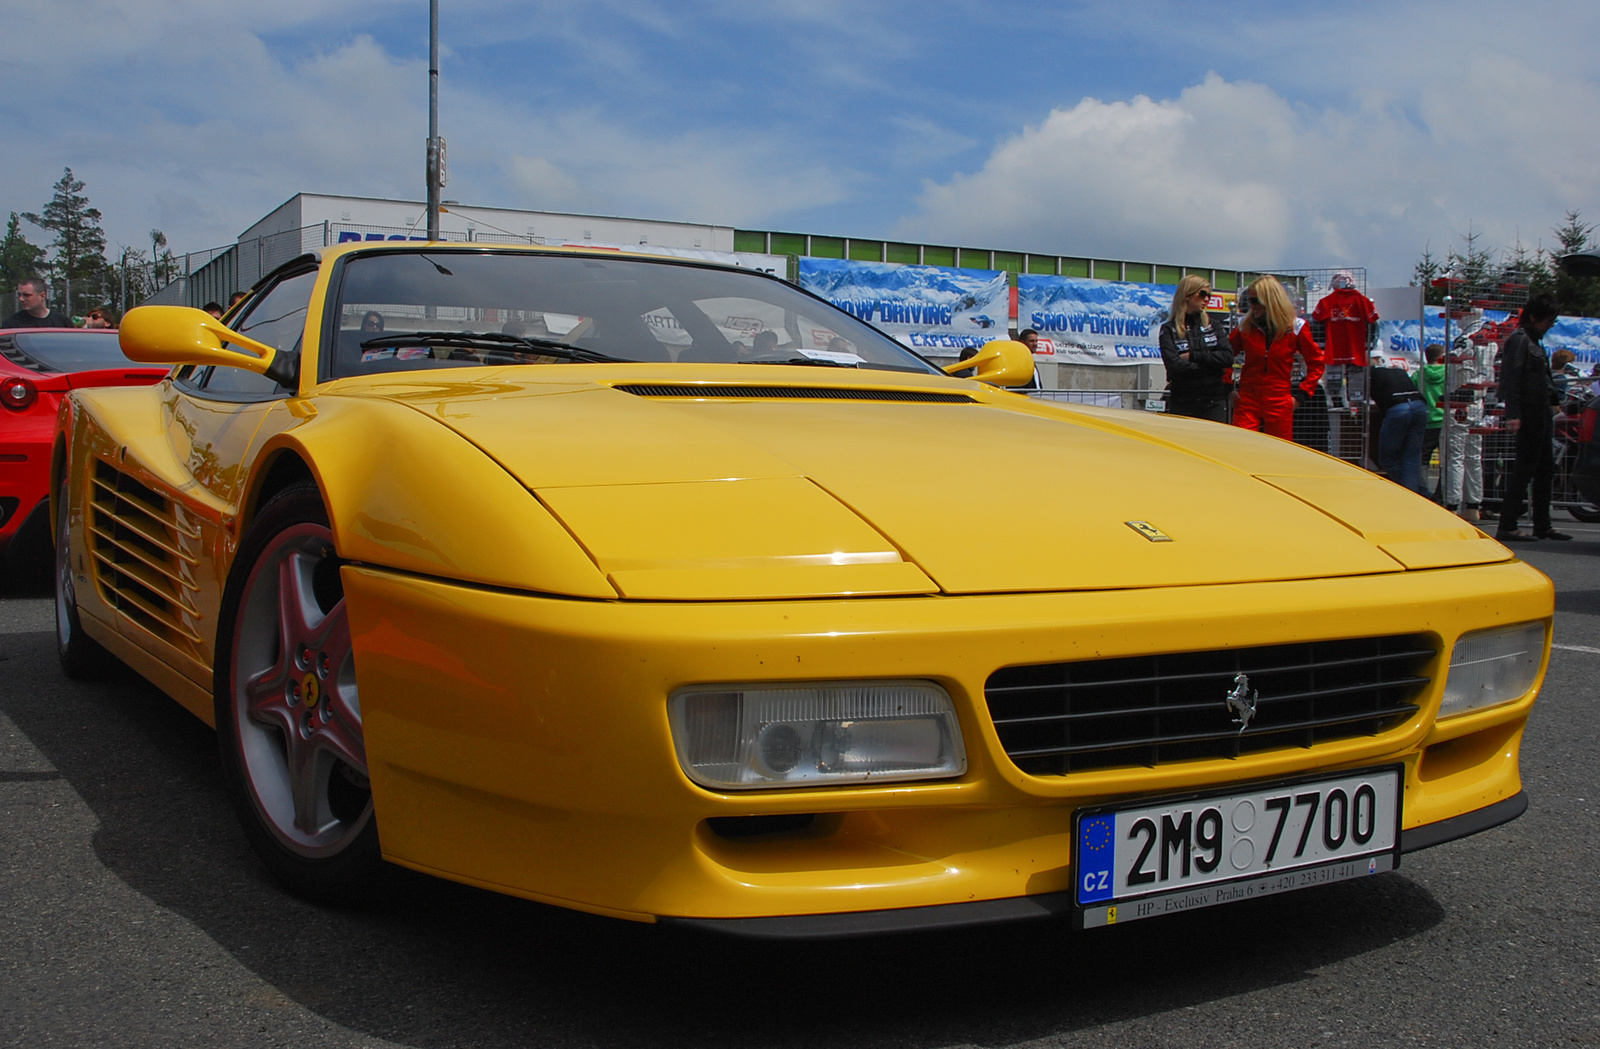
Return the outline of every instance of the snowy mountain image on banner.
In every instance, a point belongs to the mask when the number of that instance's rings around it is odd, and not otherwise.
[[[802,258],[799,262],[799,285],[910,346],[935,354],[1006,338],[1009,309],[1006,272],[845,260]]]
[[[1057,362],[1108,365],[1129,365],[1159,361],[1159,328],[1168,313],[1175,288],[1171,285],[1105,281],[1040,275],[1018,275],[1018,326],[1033,328],[1053,345]]]

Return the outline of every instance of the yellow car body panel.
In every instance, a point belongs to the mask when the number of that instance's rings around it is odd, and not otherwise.
[[[1469,814],[1519,793],[1518,745],[1544,670],[1524,696],[1489,709],[1436,721],[1451,650],[1463,633],[1552,617],[1550,581],[1442,509],[1326,455],[1227,426],[1038,402],[968,380],[875,370],[662,363],[487,366],[330,378],[320,359],[332,268],[356,247],[326,251],[307,313],[298,389],[288,396],[238,403],[196,397],[176,376],[159,385],[73,392],[64,406],[55,469],[68,483],[69,550],[84,629],[208,722],[215,630],[235,554],[265,500],[297,461],[322,493],[340,559],[360,682],[373,802],[388,859],[522,896],[624,917],[748,918],[917,907],[1061,892],[1071,883],[1073,814],[1086,805],[1393,762],[1404,764],[1404,827],[1416,828]],[[1216,759],[1032,776],[1006,755],[985,703],[985,681],[1003,667],[1390,635],[1426,636],[1437,651],[1416,714],[1382,733]],[[874,680],[933,680],[953,700],[967,757],[961,775],[939,781],[717,792],[693,783],[678,761],[667,711],[672,692],[693,685]],[[106,514],[133,497],[173,546],[173,568],[110,562]],[[735,840],[719,835],[708,819],[817,813],[807,830]],[[785,396],[784,389],[872,393],[861,399]]]
[[[1071,818],[1078,807],[1138,793],[1167,793],[1320,770],[1405,761],[1405,826],[1413,827],[1484,807],[1520,791],[1516,750],[1533,698],[1432,726],[1442,690],[1438,665],[1420,716],[1385,734],[1235,759],[1029,777],[1008,760],[985,713],[984,682],[998,665],[1109,658],[1149,651],[1153,629],[1177,633],[1173,643],[1225,647],[1420,630],[1436,635],[1445,656],[1463,631],[1549,615],[1548,580],[1521,562],[1450,571],[1227,586],[1048,594],[746,603],[571,602],[478,590],[371,569],[346,568],[346,592],[362,628],[356,638],[371,746],[385,757],[371,769],[387,854],[398,862],[532,897],[608,913],[734,917],[898,908],[1061,891],[1072,865]],[[956,701],[967,746],[968,771],[956,781],[719,794],[689,782],[674,756],[666,712],[668,694],[687,683],[858,679],[885,674],[938,681]],[[707,818],[800,812],[827,814],[812,831],[773,841],[725,841],[706,829]],[[1304,616],[1283,616],[1285,606],[1316,610]]]

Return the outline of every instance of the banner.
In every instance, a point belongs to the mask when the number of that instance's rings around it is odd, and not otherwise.
[[[1076,278],[1021,274],[1017,277],[1019,327],[1035,329],[1050,346],[1049,359],[1063,364],[1128,365],[1160,362],[1159,328],[1169,313],[1175,286],[1103,281]]]
[[[1005,272],[804,257],[799,260],[799,285],[925,355],[954,357],[964,347],[979,347],[993,340],[1007,338],[1008,284]]]
[[[1560,316],[1541,342],[1549,354],[1561,349],[1567,349],[1574,353],[1576,362],[1589,366],[1600,364],[1600,318]],[[1583,367],[1584,374],[1589,374],[1591,368]]]

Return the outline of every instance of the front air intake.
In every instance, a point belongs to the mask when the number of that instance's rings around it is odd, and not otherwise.
[[[847,387],[727,384],[663,384],[630,383],[614,386],[617,390],[641,397],[690,399],[774,399],[863,401],[956,404],[974,404],[976,400],[965,394],[915,390],[851,388]]]
[[[1304,747],[1388,731],[1413,717],[1430,679],[1425,672],[1438,653],[1427,636],[1402,635],[1003,668],[990,675],[986,688],[989,712],[1006,753],[1022,771],[1035,775],[1066,774],[1095,769],[1162,765],[1182,761],[1228,759],[1267,750]]]

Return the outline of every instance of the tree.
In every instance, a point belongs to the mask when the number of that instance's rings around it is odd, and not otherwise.
[[[74,177],[70,168],[66,168],[62,177],[54,186],[52,197],[40,213],[25,213],[21,216],[34,224],[55,234],[51,247],[55,253],[50,265],[61,288],[65,311],[70,314],[72,309],[72,291],[75,284],[84,292],[104,299],[108,267],[104,256],[105,236],[100,227],[101,212],[91,206],[83,192],[86,183]]]
[[[152,250],[150,257],[152,269],[151,277],[154,290],[163,287],[176,276],[176,264],[172,253],[168,247],[168,239],[161,229],[150,229],[150,235]]]
[[[43,249],[29,242],[20,230],[20,216],[15,212],[11,212],[3,239],[0,243],[0,293],[13,293],[18,283],[25,278],[38,275],[45,264]]]
[[[1589,277],[1574,277],[1557,266],[1549,289],[1554,295],[1561,313],[1570,316],[1600,316],[1600,279]],[[1567,211],[1564,223],[1552,230],[1559,245],[1556,256],[1595,248],[1594,225],[1582,223],[1578,210]]]
[[[1442,263],[1427,245],[1414,266],[1411,285],[1424,287],[1424,301],[1431,305],[1443,305],[1445,294],[1452,294],[1460,305],[1472,300],[1488,305],[1500,302],[1512,310],[1526,296],[1543,293],[1554,296],[1562,315],[1600,317],[1600,277],[1573,277],[1557,264],[1560,255],[1596,248],[1596,225],[1583,222],[1577,210],[1567,212],[1563,223],[1552,230],[1559,247],[1551,252],[1541,247],[1530,250],[1519,241],[1504,252],[1479,245],[1481,235],[1470,228],[1462,237],[1463,247],[1448,251]],[[1434,280],[1447,276],[1456,282],[1447,287],[1432,287]]]
[[[1446,293],[1444,289],[1433,286],[1433,281],[1443,275],[1444,266],[1432,254],[1429,246],[1425,246],[1424,251],[1415,266],[1410,284],[1415,287],[1421,287],[1424,291],[1424,302],[1430,305],[1442,305]]]

